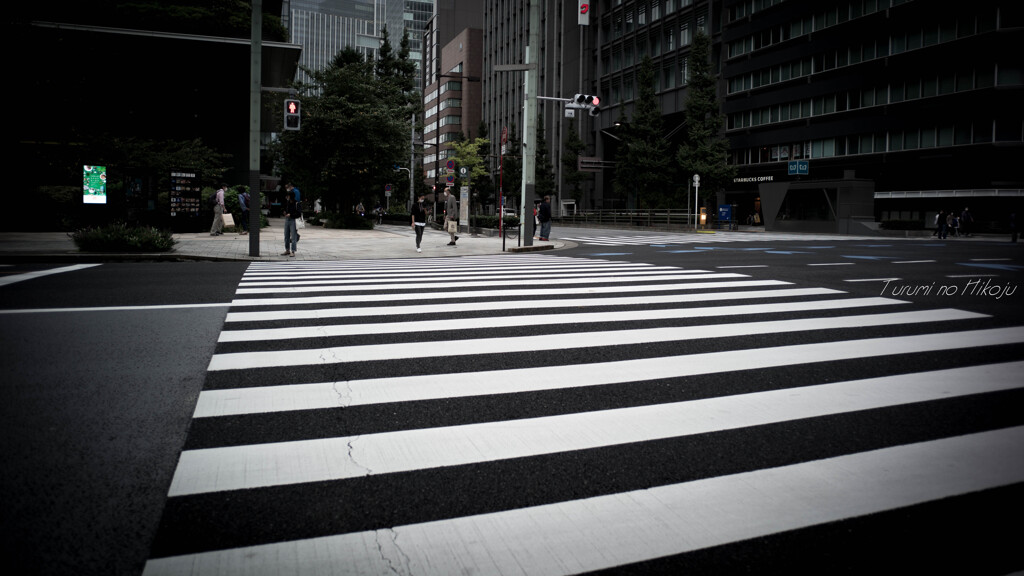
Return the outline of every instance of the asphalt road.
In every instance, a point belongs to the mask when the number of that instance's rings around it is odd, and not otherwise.
[[[66,269],[61,265],[23,265],[0,268],[0,283],[23,274],[52,273],[0,286],[0,356],[4,369],[0,418],[4,472],[0,477],[4,502],[0,538],[12,574],[141,574],[208,364],[231,297],[245,265],[214,263],[126,263]]]
[[[740,237],[732,241],[688,243],[619,232],[599,246],[584,239],[609,232],[567,231],[580,245],[537,260],[559,266],[603,262],[637,263],[742,276],[752,281],[833,290],[857,298],[894,298],[913,313],[952,310],[948,328],[940,322],[844,327],[844,311],[780,312],[772,320],[826,319],[826,328],[807,332],[752,331],[732,336],[620,345],[562,344],[560,335],[665,328],[713,330],[716,325],[758,323],[763,314],[690,319],[646,319],[627,316],[677,306],[610,305],[600,309],[628,315],[611,323],[586,319],[545,326],[585,307],[548,310],[529,306],[563,286],[542,273],[522,281],[525,294],[503,297],[503,305],[475,312],[462,310],[461,301],[489,305],[490,296],[451,300],[462,288],[447,289],[424,277],[464,266],[467,274],[481,274],[474,259],[430,259],[439,267],[415,269],[427,288],[367,289],[367,297],[384,296],[380,303],[326,304],[300,301],[339,293],[286,273],[268,292],[240,298],[298,298],[293,304],[236,306],[233,313],[285,311],[283,319],[224,321],[247,264],[224,263],[110,264],[61,272],[0,286],[0,347],[5,369],[2,406],[5,501],[2,540],[17,572],[29,574],[139,574],[148,559],[155,574],[165,558],[342,534],[391,534],[399,545],[398,529],[575,502],[747,474],[760,479],[762,471],[1021,426],[1019,387],[955,398],[572,451],[383,473],[367,468],[349,478],[178,493],[172,484],[180,454],[249,446],[406,433],[414,438],[427,430],[570,416],[784,390],[796,382],[809,386],[1024,360],[1024,344],[950,345],[940,350],[788,364],[733,372],[727,365],[690,376],[579,388],[556,386],[536,391],[369,402],[362,405],[245,413],[193,419],[200,390],[260,390],[291,382],[372,382],[423,375],[506,372],[662,357],[715,358],[714,354],[835,342],[987,331],[1024,326],[1024,257],[1019,246],[997,242],[876,241]],[[973,573],[1004,574],[1024,567],[1007,524],[1024,512],[1022,484],[1009,484],[932,503],[902,507],[608,567],[609,573],[739,573],[862,572],[971,566]],[[377,361],[300,365],[306,348],[371,351],[395,348],[397,357]],[[224,341],[227,330],[276,330],[292,325],[318,334],[280,339],[258,331],[250,340]],[[216,361],[251,352],[266,368],[207,370]],[[293,321],[292,312],[337,309],[354,316]],[[418,330],[382,332],[376,327],[396,320],[425,321]],[[0,270],[1,278],[60,267],[24,265]],[[606,277],[591,285],[609,297],[624,297]],[[476,328],[443,327],[453,317],[487,324]],[[486,352],[490,340],[517,339],[511,349]],[[385,263],[365,263],[370,277],[392,274]],[[524,314],[549,315],[535,325],[516,323]],[[467,337],[482,348],[455,352]],[[886,313],[890,306],[864,307],[863,314]],[[387,544],[377,540],[374,555],[387,557]],[[779,302],[825,301],[830,294]],[[408,316],[386,308],[412,305]]]

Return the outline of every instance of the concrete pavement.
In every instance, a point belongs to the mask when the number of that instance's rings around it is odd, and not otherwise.
[[[301,231],[295,257],[284,256],[283,219],[271,218],[268,226],[259,233],[259,257],[249,256],[250,237],[232,231],[213,237],[207,232],[173,234],[177,242],[172,251],[164,253],[81,253],[66,232],[25,233],[15,232],[0,232],[0,259],[7,260],[15,259],[44,261],[61,260],[86,261],[137,260],[284,261],[307,260],[339,260],[459,256],[556,249],[576,244],[555,239],[545,242],[535,239],[532,247],[519,247],[519,240],[481,234],[461,233],[456,247],[448,246],[449,238],[447,233],[429,227],[425,230],[420,253],[416,252],[414,231],[408,226],[382,225],[372,230],[331,229],[309,225]]]

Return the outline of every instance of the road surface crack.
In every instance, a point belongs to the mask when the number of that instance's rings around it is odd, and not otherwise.
[[[395,528],[388,528],[375,531],[375,541],[381,558],[386,564],[390,572],[394,574],[410,575],[412,572],[410,566],[410,559],[401,548],[397,542],[399,534]]]

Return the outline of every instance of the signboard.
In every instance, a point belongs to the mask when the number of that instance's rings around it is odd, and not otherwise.
[[[585,0],[579,0],[578,21],[578,25],[585,26],[589,25],[590,11],[592,6],[592,2]]]
[[[170,213],[171,217],[180,216],[198,216],[201,208],[201,189],[197,173],[193,171],[178,170],[170,173]]]
[[[459,218],[462,222],[469,223],[469,194],[470,190],[469,186],[460,186],[460,195]]]
[[[85,165],[83,168],[83,203],[88,204],[106,204],[107,200],[106,186],[107,178],[106,166],[99,166]]]
[[[718,205],[718,219],[721,221],[732,221],[732,214],[731,205]]]
[[[809,161],[805,160],[792,160],[788,162],[788,175],[809,175]]]

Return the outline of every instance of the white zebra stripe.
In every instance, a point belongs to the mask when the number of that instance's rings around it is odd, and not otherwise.
[[[708,433],[1018,388],[1024,386],[1020,378],[1024,362],[999,364],[784,389],[699,400],[506,421],[380,433],[368,435],[213,448],[183,451],[170,488],[170,496],[176,496],[333,480],[560,453]]]
[[[953,309],[931,310],[884,314],[711,325],[612,331],[599,331],[565,334],[549,337],[543,349],[552,350],[694,340],[760,334],[933,322],[949,322],[957,320],[983,318],[987,315]],[[217,371],[289,366],[316,365],[350,362],[376,361],[434,357],[438,352],[433,346],[402,343],[277,351],[242,352],[213,355],[207,370]],[[450,340],[444,351],[446,356],[491,354],[531,350],[537,347],[537,336]]]
[[[143,576],[190,574],[201,576],[304,574],[454,574],[471,573],[561,575],[609,568],[915,505],[1024,481],[1024,459],[1019,457],[1024,440],[1024,428],[1018,427],[906,445],[744,473],[546,505],[363,532],[245,547],[149,560]]]
[[[782,298],[846,294],[842,291],[823,288],[801,288],[793,289],[677,294],[654,296],[554,299],[533,300],[460,302],[458,308],[460,312],[471,312],[501,310],[529,310],[549,308],[627,306],[641,306],[729,300]],[[451,303],[431,304],[317,309],[311,310],[282,310],[251,312],[232,312],[227,315],[226,322],[241,322],[343,318],[371,316],[411,315],[445,313],[451,311]]]
[[[244,282],[239,286],[247,288],[262,286],[303,286],[310,285],[327,286],[347,284],[364,284],[371,282],[382,284],[398,284],[416,282],[433,282],[445,280],[453,280],[458,282],[492,280],[520,281],[543,279],[545,283],[552,279],[571,278],[602,278],[613,277],[642,279],[646,276],[680,275],[689,278],[705,279],[712,278],[744,277],[736,274],[726,275],[704,271],[671,269],[651,270],[632,270],[561,272],[542,271],[531,273],[520,273],[514,274],[504,273],[490,274],[472,273],[468,275],[439,273],[433,274],[409,274],[394,276],[377,274],[364,277],[323,277],[315,279],[303,279],[296,277],[282,279],[251,281]]]
[[[454,288],[475,288],[492,286],[497,287],[524,285],[537,285],[538,279],[542,279],[544,286],[583,284],[647,282],[736,278],[749,278],[749,276],[735,273],[720,273],[692,274],[684,272],[664,273],[648,276],[635,275],[606,277],[590,275],[570,278],[558,278],[542,275],[538,278],[511,277],[499,276],[492,280],[473,280],[467,279],[445,282],[425,282],[417,278],[408,278],[406,283],[395,282],[338,286],[334,285],[300,286],[295,287],[279,286],[264,288],[238,288],[235,294],[301,293],[343,291],[410,290],[420,289],[439,290]]]
[[[473,298],[491,298],[496,299],[529,296],[537,297],[538,288],[520,289],[466,290],[443,292],[391,292],[383,294],[367,294],[297,297],[257,298],[235,298],[230,306],[284,306],[300,304],[335,304],[359,302],[395,302],[403,300],[413,300],[420,301],[430,297],[450,301]],[[606,286],[582,286],[566,288],[557,288],[545,287],[543,292],[547,296],[554,297],[568,295],[614,294],[684,290],[765,287],[791,285],[791,283],[777,280],[741,280],[692,283],[658,284],[618,284]]]
[[[635,264],[626,262],[620,263],[609,262],[590,265],[580,264],[553,263],[512,266],[501,265],[493,266],[453,266],[425,268],[421,267],[390,269],[360,268],[341,269],[327,267],[280,271],[247,271],[242,278],[243,282],[253,279],[287,278],[304,279],[316,277],[361,276],[377,276],[382,277],[420,275],[450,275],[454,276],[503,272],[512,275],[524,272],[535,272],[566,271],[571,272],[631,270],[680,270],[679,266],[658,266],[643,263]]]
[[[849,298],[848,299],[689,308],[635,310],[610,312],[588,312],[553,314],[497,316],[449,319],[409,320],[387,323],[364,323],[242,330],[225,330],[221,332],[218,342],[257,342],[271,340],[351,336],[377,334],[389,334],[478,329],[572,324],[622,322],[731,316],[751,314],[772,314],[845,309],[903,304],[908,302],[883,297]],[[588,305],[587,301],[578,301],[577,306]]]
[[[198,418],[299,410],[342,408],[368,405],[539,391],[658,380],[708,374],[725,373],[853,359],[1024,343],[1024,328],[995,329],[783,346],[619,361],[447,374],[442,376],[435,374],[328,382],[211,390],[204,390],[200,394],[193,417]]]

